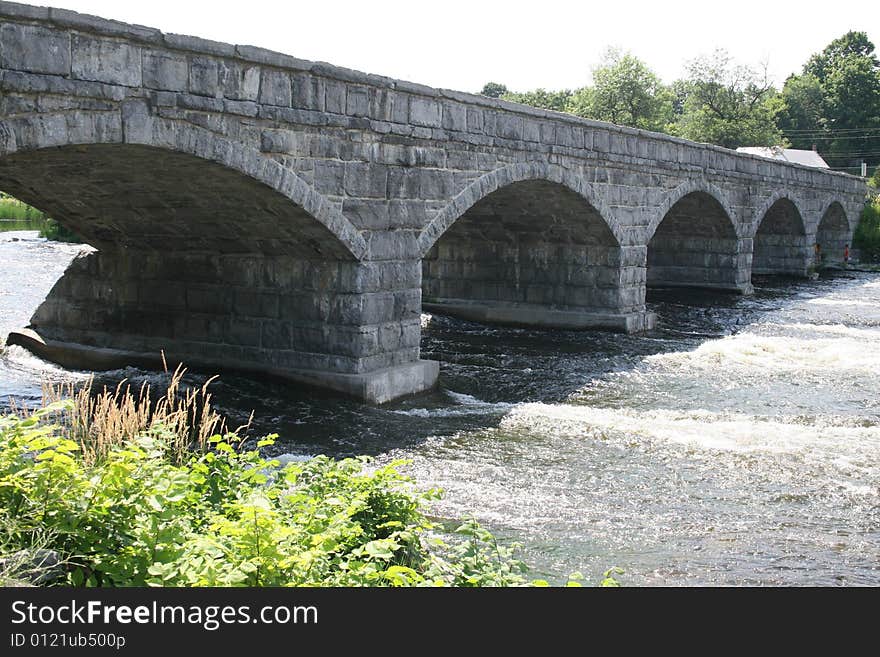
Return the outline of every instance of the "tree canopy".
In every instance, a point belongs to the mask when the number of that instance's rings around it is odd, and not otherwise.
[[[809,58],[800,74],[790,75],[780,92],[769,82],[766,71],[737,63],[722,49],[688,62],[685,77],[666,86],[645,62],[629,52],[610,48],[592,72],[593,83],[577,89],[555,91],[542,88],[516,93],[497,83],[486,83],[481,94],[547,109],[572,113],[587,118],[674,134],[689,139],[735,148],[741,146],[789,146],[806,150],[815,147],[831,166],[856,173],[862,160],[873,170],[880,162],[880,61],[866,32],[849,31]]]
[[[593,69],[593,87],[575,94],[572,100],[571,111],[582,116],[628,126],[653,130],[664,130],[672,115],[672,97],[659,78],[645,63],[631,53],[612,48],[607,50],[600,65]]]
[[[871,167],[880,163],[880,63],[875,53],[875,47],[864,32],[850,32],[831,42],[822,52],[811,55],[800,76],[789,76],[782,93],[783,107],[779,117],[779,125],[784,135],[795,148],[809,148],[814,145],[833,168],[840,168],[856,174],[863,160]]]
[[[735,64],[725,50],[716,50],[712,55],[699,57],[687,64],[688,75],[681,86],[684,96],[680,114],[672,127],[672,132],[688,139],[716,144],[730,148],[742,146],[772,146],[782,143],[782,136],[774,121],[780,108],[775,91],[766,76],[766,71],[760,74],[750,67]]]
[[[494,98],[498,98],[509,91],[504,84],[492,82],[487,82],[480,92],[481,95]]]

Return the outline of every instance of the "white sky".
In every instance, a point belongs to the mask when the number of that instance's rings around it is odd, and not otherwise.
[[[44,4],[220,41],[260,46],[306,59],[324,61],[354,69],[462,91],[478,91],[487,80],[504,83],[512,90],[572,88],[589,83],[591,70],[607,46],[619,46],[644,59],[667,83],[683,75],[683,62],[718,47],[726,48],[738,62],[754,65],[768,60],[770,73],[779,86],[792,72],[799,72],[807,58],[850,29],[866,31],[874,43],[880,46],[880,11],[877,0],[737,0],[722,2],[715,0],[605,0],[601,2],[548,0],[530,1],[420,0],[290,0],[283,2],[264,0],[209,1],[181,0],[54,0]]]

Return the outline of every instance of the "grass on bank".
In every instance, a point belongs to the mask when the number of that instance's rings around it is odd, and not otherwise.
[[[42,222],[46,217],[42,212],[10,196],[0,193],[0,221],[35,222]]]
[[[226,431],[221,417],[213,410],[207,388],[182,391],[180,370],[163,396],[152,403],[146,387],[134,392],[123,385],[112,391],[46,389],[46,406],[31,413],[14,412],[0,418],[0,577],[16,581],[42,565],[41,555],[53,554],[56,583],[81,586],[512,586],[546,583],[527,580],[525,565],[475,521],[464,522],[451,536],[426,516],[426,505],[440,495],[436,490],[421,492],[399,471],[402,461],[375,468],[366,458],[337,460],[321,456],[283,466],[260,455],[260,449],[273,443],[272,435],[247,448],[237,433]],[[617,585],[610,570],[602,584]],[[576,574],[568,584],[578,585]]]
[[[38,230],[40,237],[55,241],[77,243],[81,243],[82,239],[77,235],[54,220],[46,216],[43,212],[16,199],[0,192],[0,231],[13,230]]]

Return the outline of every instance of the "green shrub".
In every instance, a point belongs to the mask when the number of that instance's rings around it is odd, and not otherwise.
[[[527,584],[524,564],[513,557],[513,548],[498,545],[494,537],[475,522],[467,522],[449,534],[425,516],[425,503],[438,497],[438,491],[418,492],[399,470],[400,461],[374,468],[366,458],[335,461],[324,456],[284,466],[260,456],[259,449],[273,443],[272,435],[248,450],[234,433],[211,436],[206,447],[180,461],[174,434],[156,422],[135,437],[112,445],[97,458],[85,458],[79,442],[69,439],[56,418],[73,410],[73,401],[58,401],[25,417],[13,414],[0,417],[0,548],[7,554],[35,545],[57,551],[66,565],[67,584],[81,586],[503,586]],[[607,574],[604,585],[617,583]]]
[[[854,234],[853,245],[861,251],[862,259],[876,261],[880,260],[880,194],[866,202]]]
[[[76,243],[82,243],[83,241],[77,234],[63,226],[53,219],[47,218],[44,227],[40,229],[40,236],[53,241]]]

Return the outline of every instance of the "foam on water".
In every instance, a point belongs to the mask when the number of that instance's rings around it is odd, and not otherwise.
[[[660,366],[680,368],[696,368],[706,370],[734,367],[743,369],[759,375],[763,374],[775,376],[800,372],[838,373],[848,371],[870,374],[880,371],[880,341],[874,339],[872,343],[864,338],[877,338],[880,334],[862,334],[845,337],[811,339],[792,336],[766,335],[746,331],[735,335],[703,343],[692,351],[660,354],[646,357],[646,362]]]
[[[869,426],[855,426],[846,418],[836,422],[833,418],[796,418],[751,416],[746,414],[664,410],[642,411],[533,403],[516,406],[501,422],[502,428],[532,431],[555,436],[565,435],[575,439],[615,439],[629,442],[635,438],[679,444],[697,449],[741,452],[798,453],[814,459],[818,457],[833,459],[840,466],[861,469],[862,463],[880,464],[880,424]]]
[[[424,418],[436,417],[437,418],[476,415],[494,415],[505,412],[511,408],[512,404],[504,402],[498,403],[487,402],[470,395],[449,390],[443,390],[444,395],[454,402],[457,406],[447,406],[435,408],[427,408],[395,409],[390,412],[400,415],[406,415]]]

